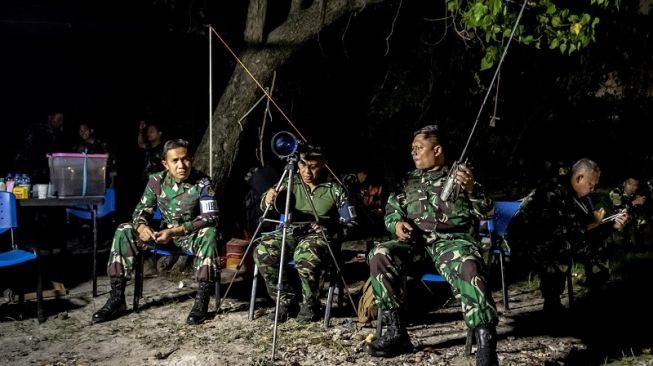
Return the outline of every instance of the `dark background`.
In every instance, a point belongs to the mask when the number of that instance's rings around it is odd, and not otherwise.
[[[135,187],[142,159],[136,146],[136,122],[142,118],[163,124],[166,138],[183,137],[197,147],[208,123],[208,38],[203,23],[211,23],[237,52],[241,48],[247,2],[234,0],[214,2],[178,2],[173,10],[166,1],[8,1],[0,3],[0,43],[2,47],[0,73],[4,139],[0,156],[0,177],[16,169],[13,160],[27,126],[45,120],[48,112],[56,109],[65,112],[65,129],[72,146],[77,138],[77,125],[84,120],[95,126],[96,136],[110,144],[118,157],[118,205],[122,217],[128,217],[141,187]],[[414,129],[435,121],[450,131],[449,160],[457,158],[473,123],[494,70],[478,71],[483,52],[478,45],[465,43],[449,29],[445,35],[442,22],[425,20],[444,16],[442,4],[404,2],[388,45],[386,41],[397,11],[397,2],[388,2],[343,19],[322,31],[318,40],[310,41],[278,71],[275,98],[312,143],[324,146],[338,175],[365,164],[382,170],[389,185],[412,166],[408,150]],[[625,3],[619,13],[603,15],[596,44],[570,57],[513,43],[502,69],[496,128],[488,125],[495,101],[489,98],[468,154],[479,178],[494,191],[504,191],[509,186],[520,186],[519,193],[533,186],[542,173],[544,160],[566,165],[581,157],[592,157],[603,167],[602,185],[618,183],[626,172],[636,170],[648,176],[647,160],[651,153],[649,118],[651,111],[651,16],[639,15]],[[243,175],[255,164],[256,130],[260,124],[262,107],[253,112],[231,180],[234,192],[220,195],[227,212],[238,212],[244,190]],[[218,42],[214,42],[214,104],[236,64]],[[596,97],[596,92],[613,71],[625,87],[620,96]],[[267,133],[290,129],[275,110]],[[284,7],[269,17],[269,25],[282,18]],[[265,159],[276,161],[268,152]]]

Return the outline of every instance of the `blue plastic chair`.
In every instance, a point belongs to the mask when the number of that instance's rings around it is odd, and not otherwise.
[[[508,290],[506,282],[505,257],[510,257],[510,248],[505,238],[508,225],[519,209],[521,201],[496,201],[494,209],[494,215],[488,221],[488,230],[490,234],[492,256],[498,256],[499,260],[501,276],[502,292],[503,301],[505,310],[509,310]],[[491,260],[488,264],[488,278],[491,268]]]
[[[42,304],[43,297],[42,290],[42,280],[40,263],[40,259],[37,250],[27,250],[19,249],[15,241],[14,229],[17,228],[16,197],[12,193],[0,191],[0,229],[2,233],[9,231],[11,235],[11,250],[0,253],[0,267],[8,267],[17,265],[28,262],[33,260],[37,261],[37,266],[38,270],[37,277],[37,318],[40,323],[45,321]]]

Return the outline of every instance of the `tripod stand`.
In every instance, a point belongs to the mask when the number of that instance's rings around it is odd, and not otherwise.
[[[273,339],[272,350],[273,348],[272,358],[274,361],[276,353],[276,341],[282,286],[284,285],[283,280],[283,272],[286,265],[286,255],[288,231],[291,225],[308,225],[317,224],[319,220],[318,214],[312,201],[312,197],[304,183],[299,184],[293,183],[296,178],[294,172],[297,159],[297,154],[286,156],[287,162],[281,178],[275,187],[275,192],[278,193],[283,189],[284,182],[286,182],[287,191],[283,213],[281,220],[276,220],[268,219],[267,216],[272,205],[268,203],[250,242],[223,297],[226,298],[229,290],[255,240],[264,222],[273,222],[282,225],[278,279],[277,277],[276,300],[274,318]],[[304,197],[308,197],[308,201],[312,215],[312,220],[304,222],[293,222],[291,217],[294,204],[291,201],[291,193],[294,187],[300,186],[303,191]],[[328,239],[323,229],[316,232],[327,244],[326,246],[333,261],[333,263],[342,283],[347,287],[332,249],[328,243]],[[252,290],[252,299],[250,303],[253,304],[255,299],[258,268],[255,266]],[[250,306],[249,313],[249,319],[253,320],[253,306]],[[353,307],[356,310],[351,294],[347,292]]]

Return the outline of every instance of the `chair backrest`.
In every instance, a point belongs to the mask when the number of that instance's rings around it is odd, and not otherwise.
[[[17,218],[16,207],[17,207],[15,195],[12,193],[4,191],[0,191],[0,234],[1,234],[7,231],[11,231],[11,239],[12,247],[15,247],[14,228],[18,227],[17,226]]]
[[[521,201],[496,201],[495,204],[494,214],[492,218],[488,222],[488,230],[493,234],[505,237],[506,231],[509,223],[515,215],[521,205]]]

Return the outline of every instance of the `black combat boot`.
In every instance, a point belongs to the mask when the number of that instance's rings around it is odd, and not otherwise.
[[[497,336],[495,326],[483,326],[475,328],[475,334],[478,348],[476,352],[476,366],[498,366],[498,360],[496,350]]]
[[[201,281],[198,284],[198,288],[194,304],[187,318],[186,323],[190,325],[196,325],[201,323],[206,320],[209,303],[210,299],[210,295],[213,288],[213,283]]]
[[[320,302],[313,302],[311,303],[301,303],[299,312],[297,315],[297,321],[304,322],[313,322],[318,320],[321,318],[320,313]]]
[[[115,319],[126,312],[126,305],[125,294],[124,296],[126,282],[125,278],[111,278],[111,284],[110,297],[102,308],[93,314],[92,319],[93,323],[99,323]]]
[[[367,345],[367,352],[374,357],[392,357],[404,353],[408,353],[413,351],[413,347],[406,329],[400,318],[399,314],[397,310],[390,311],[382,311],[382,320],[387,324],[387,331],[379,338]]]

